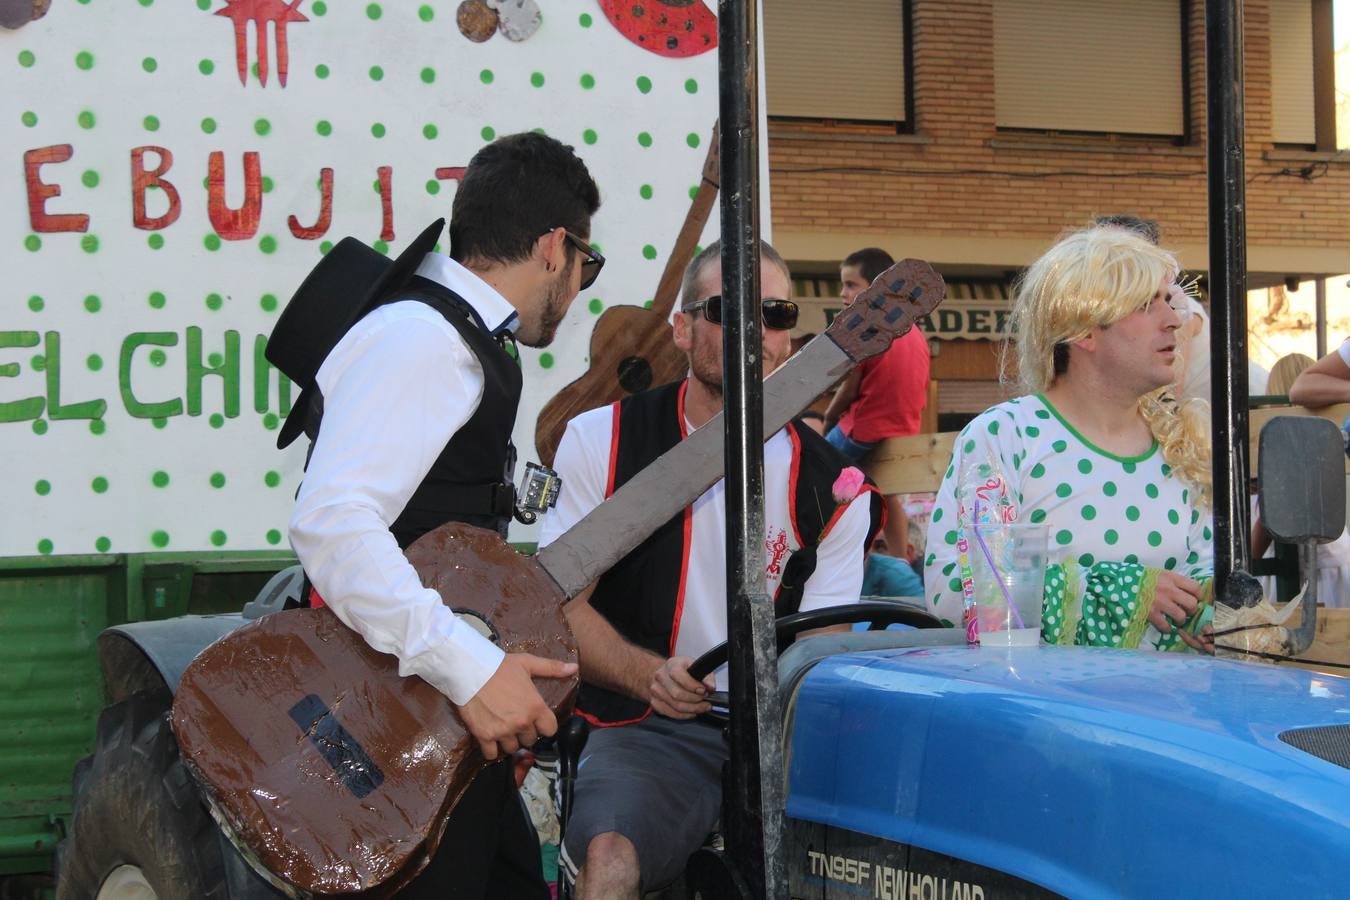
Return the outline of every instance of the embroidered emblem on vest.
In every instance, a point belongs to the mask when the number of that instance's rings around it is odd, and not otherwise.
[[[781,576],[783,558],[789,553],[789,548],[786,531],[780,528],[777,537],[771,540],[766,540],[765,545],[770,554],[770,558],[766,568],[766,576]]]

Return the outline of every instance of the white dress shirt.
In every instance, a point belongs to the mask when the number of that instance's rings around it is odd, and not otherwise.
[[[483,368],[453,326],[431,306],[413,299],[380,306],[351,327],[328,355],[315,377],[325,403],[322,422],[290,522],[289,539],[302,565],[327,606],[376,650],[397,656],[400,675],[419,675],[458,705],[466,704],[498,668],[504,653],[471,627],[459,621],[433,589],[424,588],[389,530],[453,435],[473,416],[484,394]],[[515,310],[496,290],[450,258],[429,252],[416,272],[451,289],[473,307],[490,331],[514,322]]]

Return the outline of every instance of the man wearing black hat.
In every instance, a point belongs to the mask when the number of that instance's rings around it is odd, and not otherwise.
[[[292,302],[294,322],[279,322],[268,354],[296,357],[327,347],[278,442],[285,445],[303,429],[314,442],[289,529],[291,542],[313,586],[313,602],[326,604],[375,649],[398,657],[400,674],[420,676],[451,699],[488,759],[503,757],[555,731],[557,722],[530,679],[570,677],[574,666],[501,650],[453,614],[433,589],[424,588],[401,551],[429,530],[455,520],[504,531],[510,516],[514,448],[509,443],[521,390],[520,366],[503,345],[512,339],[536,348],[549,344],[571,301],[596,278],[604,259],[586,243],[599,199],[597,186],[571,148],[538,133],[502,137],[477,152],[461,179],[452,208],[449,257],[429,251],[439,235],[439,222],[370,282],[359,258],[345,275],[350,284],[334,291],[326,333],[295,340],[304,322],[302,296],[345,277],[338,267],[318,268]],[[545,897],[537,843],[525,820],[507,764],[490,766],[460,801],[431,865],[400,896],[473,897]]]

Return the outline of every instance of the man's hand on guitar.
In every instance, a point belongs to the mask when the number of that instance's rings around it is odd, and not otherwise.
[[[666,660],[653,674],[650,687],[650,703],[656,713],[674,719],[689,719],[710,710],[711,706],[706,699],[707,693],[715,689],[715,682],[711,674],[702,683],[691,676],[687,670],[693,661],[691,657],[676,657]]]
[[[565,678],[577,673],[577,665],[545,659],[524,653],[510,653],[505,656],[497,670],[472,699],[459,709],[464,724],[478,742],[485,758],[492,760],[533,744],[541,736],[552,736],[558,727],[555,717],[534,686],[532,677]]]

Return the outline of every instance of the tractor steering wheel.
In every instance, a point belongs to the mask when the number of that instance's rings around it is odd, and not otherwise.
[[[870,621],[869,630],[883,630],[888,624],[905,624],[917,628],[942,628],[940,620],[926,612],[909,607],[887,603],[855,603],[794,613],[777,618],[775,625],[778,653],[782,652],[800,632],[834,625]],[[722,642],[703,653],[689,667],[688,673],[699,681],[726,663],[728,656],[728,642]],[[725,712],[714,709],[698,717],[711,724],[725,725],[729,719]],[[713,691],[705,698],[715,707],[726,707],[729,703],[728,694],[722,691]]]

